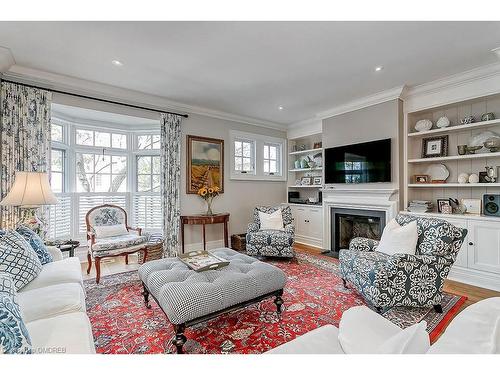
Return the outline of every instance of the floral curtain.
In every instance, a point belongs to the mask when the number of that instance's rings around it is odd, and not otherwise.
[[[16,171],[30,171],[48,172],[50,168],[50,144],[51,92],[28,87],[20,84],[1,82],[0,105],[0,201],[7,195],[14,182]],[[10,229],[20,220],[20,209],[15,207],[0,206],[0,228]],[[44,216],[41,211],[39,216]]]
[[[161,190],[163,214],[164,256],[169,257],[176,256],[178,252],[179,246],[180,215],[180,184],[181,174],[180,167],[181,145],[181,125],[182,117],[177,115],[172,114],[162,113],[160,118],[161,126]]]

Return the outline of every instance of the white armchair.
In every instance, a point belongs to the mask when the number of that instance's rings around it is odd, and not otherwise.
[[[126,211],[121,207],[114,205],[105,204],[92,208],[86,215],[86,220],[88,247],[88,252],[87,256],[88,262],[87,274],[89,274],[92,266],[92,259],[94,259],[96,268],[96,283],[100,282],[100,262],[102,258],[109,257],[125,256],[126,265],[128,262],[128,255],[136,252],[143,251],[143,259],[147,259],[147,236],[142,236],[142,228],[133,228],[128,225]]]

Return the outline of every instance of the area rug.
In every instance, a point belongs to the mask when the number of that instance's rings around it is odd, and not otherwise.
[[[272,299],[267,300],[237,311],[223,315],[208,322],[187,328],[185,334],[188,339],[184,347],[186,352],[199,354],[206,353],[262,353],[326,324],[338,325],[342,313],[351,307],[365,304],[361,296],[352,289],[344,289],[339,275],[338,260],[331,258],[300,253],[294,260],[278,260],[270,262],[287,273],[288,279],[283,298],[285,302],[281,319],[278,318]],[[173,327],[153,300],[151,309],[145,309],[142,293],[142,287],[136,271],[133,271],[102,277],[99,285],[92,280],[84,281],[87,294],[87,308],[93,331],[97,352],[113,354],[150,353],[175,353],[175,348],[170,342],[174,334]],[[444,293],[443,314],[436,314],[432,308],[393,308],[385,312],[384,316],[402,328],[423,320],[427,321],[431,342],[441,333],[447,324],[459,310],[467,298]]]

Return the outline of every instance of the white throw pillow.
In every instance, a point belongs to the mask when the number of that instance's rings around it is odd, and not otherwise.
[[[430,349],[430,342],[429,335],[426,331],[427,323],[424,321],[421,322],[408,327],[390,338],[379,347],[378,354],[424,354]]]
[[[96,236],[96,238],[104,238],[118,236],[128,234],[127,228],[126,228],[125,224],[118,224],[116,225],[95,226],[94,229]]]
[[[283,230],[284,228],[281,209],[279,209],[270,214],[263,212],[259,211],[260,229],[263,230]]]
[[[409,254],[414,255],[416,251],[417,239],[418,241],[417,225],[416,221],[412,221],[401,227],[394,218],[385,227],[379,244],[375,250],[389,255],[400,254]]]

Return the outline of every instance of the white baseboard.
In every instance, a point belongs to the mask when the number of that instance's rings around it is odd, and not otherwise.
[[[295,242],[298,243],[307,245],[323,249],[323,244],[322,239],[315,238],[306,236],[300,235],[295,234]]]
[[[497,291],[500,291],[500,275],[498,275],[482,271],[465,268],[454,266],[451,270],[448,278],[451,280],[480,287]]]

